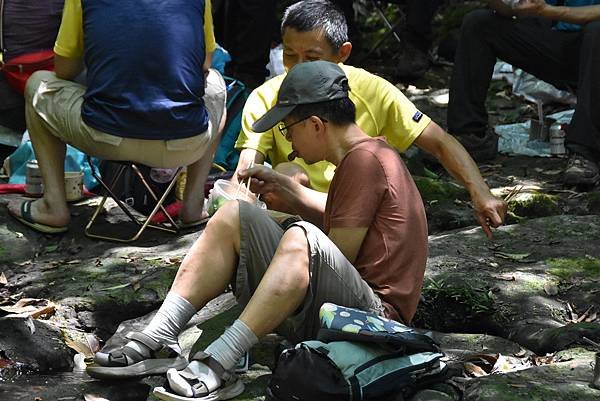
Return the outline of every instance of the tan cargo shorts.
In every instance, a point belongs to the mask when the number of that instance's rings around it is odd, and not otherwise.
[[[224,80],[216,70],[209,70],[204,100],[209,116],[209,126],[206,132],[188,138],[169,140],[148,140],[115,136],[90,127],[81,118],[81,108],[84,100],[85,86],[72,81],[57,78],[53,72],[39,71],[33,74],[28,81],[25,93],[27,125],[30,131],[47,130],[54,136],[89,155],[108,160],[131,161],[154,167],[171,168],[192,164],[204,156],[212,143],[219,138],[218,128],[226,107],[226,88]]]

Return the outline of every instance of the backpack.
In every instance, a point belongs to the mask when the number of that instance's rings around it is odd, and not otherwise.
[[[145,215],[149,215],[156,205],[156,202],[147,191],[141,180],[131,167],[126,167],[119,177],[112,185],[111,190],[119,199],[137,211]],[[174,169],[156,169],[140,164],[136,164],[145,180],[159,199],[169,186],[171,177],[167,177],[169,171],[174,172]],[[99,171],[101,177],[106,177],[102,180],[108,185],[114,180],[117,171],[122,165],[118,162],[104,160],[100,162]],[[175,186],[164,200],[163,205],[168,205],[176,200]],[[99,186],[98,191],[103,191]]]
[[[228,77],[224,76],[227,89],[227,99],[226,103],[227,113],[225,124],[219,145],[216,151],[213,164],[219,166],[219,168],[225,171],[232,171],[236,168],[239,158],[239,151],[234,147],[241,130],[241,124],[243,108],[248,96],[245,85],[241,81]]]
[[[321,308],[320,315],[322,328],[317,336],[318,340],[304,341],[291,348],[286,349],[280,354],[267,388],[267,398],[276,401],[338,401],[384,400],[388,398],[403,400],[422,387],[444,380],[447,375],[447,366],[440,360],[444,355],[439,351],[439,347],[431,338],[397,322],[362,311],[326,303]],[[338,340],[343,338],[352,340]]]

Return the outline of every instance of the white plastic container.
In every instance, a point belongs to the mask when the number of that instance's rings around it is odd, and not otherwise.
[[[247,191],[245,184],[240,185],[238,184],[233,184],[228,180],[220,179],[215,182],[213,188],[208,196],[207,209],[208,214],[211,216],[227,201],[237,199],[246,201],[262,209],[266,209],[266,204],[258,199],[252,192]]]

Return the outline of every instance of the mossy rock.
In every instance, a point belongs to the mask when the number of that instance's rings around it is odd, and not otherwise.
[[[596,214],[600,214],[600,191],[593,191],[595,192],[590,192],[586,194],[586,198],[588,203],[588,212]]]
[[[567,349],[577,344],[585,344],[583,338],[585,337],[593,341],[600,342],[600,323],[590,323],[580,322],[582,323],[570,324],[555,328],[547,329],[540,333],[538,337],[543,350],[544,348],[548,352]]]
[[[577,350],[573,353],[563,355],[562,362],[539,366],[517,372],[505,374],[496,374],[470,380],[465,383],[464,401],[474,400],[481,401],[519,401],[523,400],[534,401],[547,401],[551,400],[572,401],[590,401],[599,399],[600,391],[593,389],[589,384],[592,379],[592,370],[590,366],[594,357],[593,351]],[[560,354],[556,354],[555,361],[561,360]]]
[[[458,204],[451,200],[446,199],[438,202],[433,202],[426,205],[427,219],[429,227],[429,232],[437,232],[451,230],[478,224],[471,208],[467,207],[463,204]]]
[[[453,182],[419,176],[414,176],[413,178],[422,198],[425,203],[437,202],[445,200],[453,200],[457,199],[462,200],[466,200],[470,198],[467,192],[464,188]]]
[[[556,196],[544,194],[535,194],[524,201],[516,200],[509,202],[509,211],[520,217],[526,217],[531,218],[551,216],[561,214],[561,210],[558,203],[558,197]]]
[[[41,243],[45,242],[43,237],[39,237],[34,235],[29,235],[27,228],[17,228],[15,222],[15,228],[21,231],[12,230],[7,224],[0,224],[0,266],[7,266],[15,262],[30,260],[39,247]]]

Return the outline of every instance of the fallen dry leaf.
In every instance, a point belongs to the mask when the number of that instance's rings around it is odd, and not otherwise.
[[[519,351],[513,355],[516,357],[520,357],[519,358],[523,357],[527,354],[527,350],[526,350],[522,348]]]
[[[522,261],[531,255],[531,253],[510,253],[498,251],[496,251],[495,253],[494,251],[494,256],[501,258],[510,260],[515,261]]]
[[[465,362],[463,366],[464,366],[465,371],[470,375],[476,377],[486,376],[487,374],[483,369],[476,365],[470,362]]]
[[[87,358],[94,358],[94,352],[90,348],[88,342],[84,343],[75,339],[72,339],[67,333],[63,331],[64,342],[67,346],[75,351],[79,354],[83,354]]]
[[[94,353],[99,351],[100,349],[100,343],[96,336],[90,333],[86,333],[85,336],[87,342],[89,347],[92,351]]]
[[[13,306],[0,306],[0,312],[4,312],[4,314],[13,315],[21,315],[28,316],[32,318],[38,318],[42,316],[53,314],[56,308],[55,304],[48,300],[42,299],[24,298],[17,301]]]
[[[585,321],[588,317],[590,313],[593,309],[594,307],[592,304],[576,321],[576,323],[579,323]]]
[[[84,400],[87,401],[110,401],[102,397],[90,394],[84,394]]]
[[[507,358],[500,354],[499,353],[497,360],[492,369],[491,373],[495,373],[499,372],[502,373],[506,373],[515,370],[515,365],[512,364]]]
[[[14,362],[8,359],[0,359],[0,369],[5,368],[14,364]]]
[[[585,320],[585,322],[594,322],[597,318],[597,312],[592,312]]]
[[[495,276],[493,277],[496,278],[496,279],[504,281],[516,281],[516,279],[514,275],[510,274],[504,274]]]
[[[569,322],[575,322],[578,318],[578,316],[570,302],[567,302],[566,304],[567,310],[569,317],[567,320]]]
[[[181,263],[182,258],[180,257],[175,257],[169,258],[165,258],[165,262],[170,265],[179,264]]]
[[[3,271],[1,274],[0,272],[0,285],[7,285],[8,283],[8,281]]]

